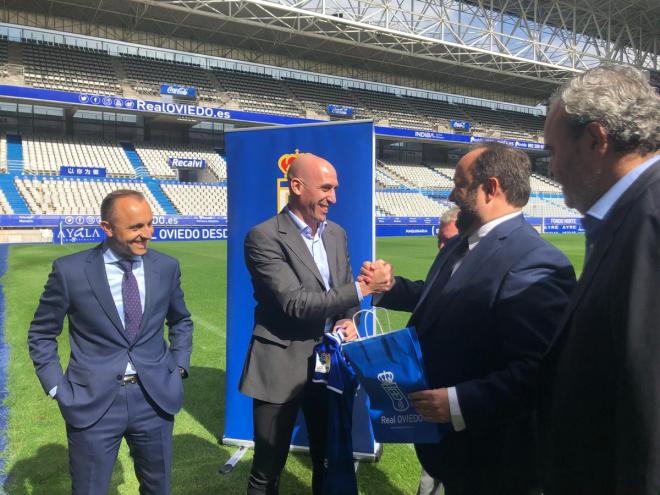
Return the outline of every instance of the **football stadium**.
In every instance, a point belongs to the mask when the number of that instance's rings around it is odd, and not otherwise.
[[[475,144],[495,141],[525,152],[532,162],[531,197],[522,210],[527,222],[569,258],[579,276],[584,262],[584,232],[579,211],[566,206],[561,185],[553,179],[543,138],[548,99],[562,83],[585,70],[609,62],[641,68],[655,87],[660,86],[660,3],[656,0],[409,0],[4,0],[0,5],[0,373],[0,493],[61,495],[71,491],[66,428],[55,402],[43,392],[26,347],[27,332],[55,259],[91,248],[104,240],[99,207],[106,194],[126,188],[143,192],[154,215],[153,248],[176,258],[181,266],[181,284],[194,325],[194,342],[183,407],[176,417],[173,436],[172,494],[244,494],[253,451],[226,439],[228,358],[244,359],[227,340],[228,263],[244,263],[227,252],[239,208],[230,188],[237,176],[256,177],[271,169],[281,179],[277,163],[311,148],[274,150],[270,163],[253,163],[228,154],[230,140],[250,129],[368,124],[373,137],[366,148],[373,160],[359,159],[350,138],[342,146],[339,181],[349,183],[352,170],[368,170],[367,202],[338,189],[337,204],[370,207],[368,233],[377,255],[411,280],[424,279],[438,251],[438,219],[455,205],[450,200],[457,161]],[[420,466],[412,444],[381,444],[375,457],[356,463],[359,494],[414,494],[419,484]],[[306,452],[296,450],[288,457],[279,493],[296,495],[311,492],[311,462]],[[136,494],[140,490],[127,444],[123,441],[112,476],[111,494]],[[242,199],[240,208],[265,211],[263,219],[278,213],[259,196]],[[56,348],[65,369],[70,353],[66,322]],[[410,314],[393,311],[390,327],[403,328]],[[269,177],[273,198],[280,194]]]

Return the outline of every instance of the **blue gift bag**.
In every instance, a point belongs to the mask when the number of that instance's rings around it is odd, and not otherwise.
[[[414,327],[409,327],[372,336],[346,343],[341,347],[357,375],[359,382],[365,389],[370,400],[370,414],[375,439],[382,443],[438,443],[449,426],[425,422],[412,406],[407,396],[411,392],[428,389],[419,342]]]

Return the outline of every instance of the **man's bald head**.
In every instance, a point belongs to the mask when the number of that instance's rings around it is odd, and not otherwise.
[[[334,167],[326,160],[318,156],[311,153],[304,153],[297,156],[295,160],[292,162],[287,171],[287,178],[290,183],[292,178],[299,178],[305,181],[310,179],[320,173],[326,172],[331,172],[336,174]]]

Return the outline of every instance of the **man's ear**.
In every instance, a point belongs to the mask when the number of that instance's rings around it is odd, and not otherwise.
[[[486,198],[487,203],[492,200],[498,192],[502,192],[501,186],[498,179],[495,177],[490,177],[482,184]]]
[[[113,233],[112,226],[107,220],[103,220],[100,224],[101,227],[105,233],[107,237],[113,237]]]
[[[609,143],[607,131],[603,125],[598,122],[590,122],[586,127],[582,137],[583,139],[587,140],[588,149],[593,152],[596,152],[600,154],[604,154],[608,151]]]
[[[294,177],[289,180],[289,187],[291,191],[295,194],[299,196],[301,194],[301,190],[303,186],[302,182],[299,178],[295,177]]]

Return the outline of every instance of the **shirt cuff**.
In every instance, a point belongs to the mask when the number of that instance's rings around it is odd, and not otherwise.
[[[452,425],[455,431],[461,431],[467,428],[466,427],[461,411],[456,391],[456,387],[448,387],[448,395],[449,405],[451,420]]]
[[[362,302],[364,298],[364,297],[361,292],[359,282],[356,281],[355,284],[356,289],[359,300],[359,302]]]
[[[55,386],[50,390],[49,390],[48,394],[51,398],[55,398],[57,391],[57,386]]]

